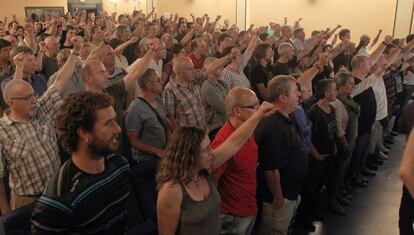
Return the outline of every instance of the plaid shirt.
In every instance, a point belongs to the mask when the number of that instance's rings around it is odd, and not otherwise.
[[[178,84],[172,78],[166,85],[162,94],[163,98],[166,116],[173,118],[177,121],[180,126],[188,126],[197,127],[207,131],[207,128],[205,118],[205,111],[203,103],[201,94],[200,87],[197,83],[198,83],[201,77],[196,77],[196,81],[191,81],[188,87],[185,87]]]
[[[40,195],[51,177],[57,172],[60,167],[60,161],[58,149],[57,138],[51,124],[52,119],[54,118],[57,110],[62,101],[61,97],[54,86],[53,86],[42,95],[39,99],[37,105],[37,115],[25,123],[14,122],[5,114],[0,120],[0,177],[4,177],[7,170],[9,174],[9,182],[11,190],[18,195]]]

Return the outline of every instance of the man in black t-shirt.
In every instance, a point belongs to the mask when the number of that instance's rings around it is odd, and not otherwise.
[[[256,130],[256,142],[258,146],[259,157],[258,176],[258,199],[263,204],[262,221],[259,234],[287,234],[288,228],[292,219],[295,215],[297,209],[300,202],[299,192],[301,191],[302,183],[306,173],[308,164],[308,156],[299,129],[294,119],[290,117],[291,113],[298,108],[300,93],[293,77],[280,75],[273,78],[268,84],[267,90],[269,97],[269,101],[273,103],[278,111],[260,122]]]
[[[116,121],[116,114],[113,108],[113,100],[108,94],[85,91],[70,94],[58,112],[56,118],[56,131],[66,151],[71,155],[71,159],[67,161],[50,181],[45,191],[36,203],[32,215],[32,234],[39,234],[125,234],[127,226],[127,199],[130,195],[128,177],[129,165],[123,157],[110,154],[117,150],[117,136],[121,130]]]
[[[275,63],[272,69],[273,74],[276,75],[291,75],[295,73],[295,71],[297,64],[294,49],[291,43],[285,42],[278,46],[277,50],[280,57],[279,58]]]

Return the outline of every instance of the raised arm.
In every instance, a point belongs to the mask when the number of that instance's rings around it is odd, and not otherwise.
[[[152,58],[153,58],[154,54],[158,47],[153,46],[147,51],[145,55],[141,58],[139,62],[133,64],[129,70],[128,74],[123,78],[127,92],[132,92],[135,86],[134,85],[136,82],[145,72],[147,70]]]

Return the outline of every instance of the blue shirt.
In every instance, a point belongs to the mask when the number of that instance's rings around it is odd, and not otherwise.
[[[292,115],[296,121],[299,126],[303,138],[303,142],[307,151],[310,151],[310,146],[312,143],[312,124],[311,120],[307,117],[307,115],[304,110],[304,109],[300,107],[293,112]]]
[[[46,81],[42,75],[37,74],[33,74],[29,79],[23,79],[26,81],[31,84],[32,87],[37,95],[40,96],[47,90],[47,85]],[[13,79],[13,76],[11,76],[0,82],[0,84],[2,92],[4,88],[7,83]]]

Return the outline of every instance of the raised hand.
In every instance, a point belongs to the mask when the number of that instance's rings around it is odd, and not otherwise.
[[[82,37],[77,35],[77,36],[72,37],[70,41],[72,43],[74,50],[79,51],[81,49],[82,45],[82,44],[84,40]]]
[[[24,66],[24,62],[25,56],[23,52],[21,52],[19,53],[13,57],[13,62],[16,67],[18,67],[22,68]]]

